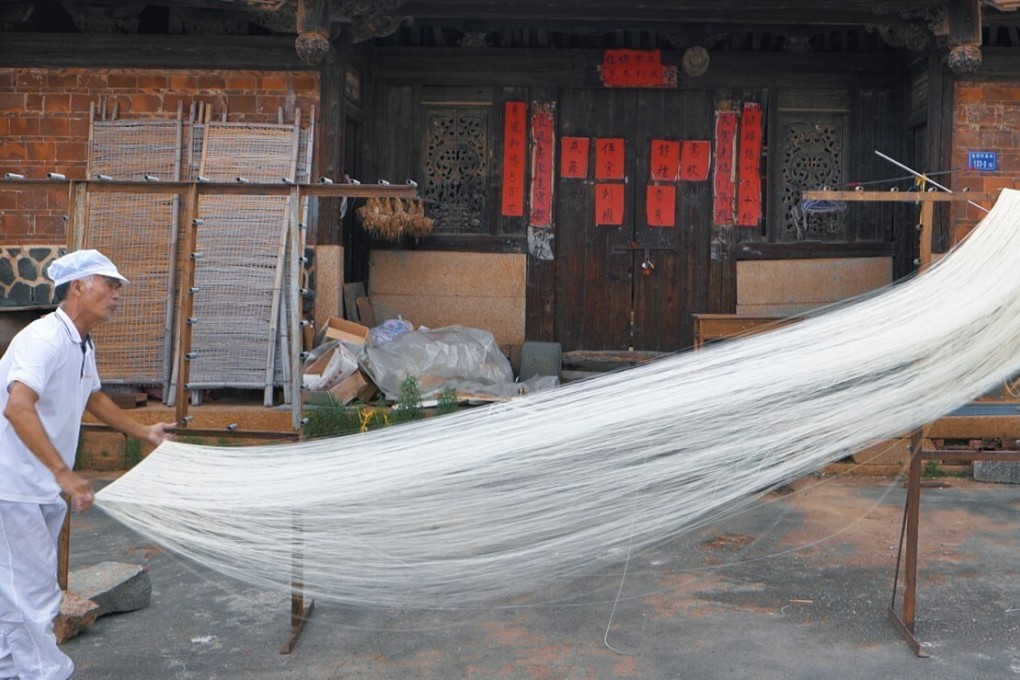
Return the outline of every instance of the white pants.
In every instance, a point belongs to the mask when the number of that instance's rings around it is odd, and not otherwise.
[[[57,583],[57,545],[61,528],[67,509],[63,502],[45,505],[0,501],[0,678],[16,677],[20,680],[67,680],[75,669],[69,657],[59,650],[53,630],[53,621],[59,611],[62,594]]]

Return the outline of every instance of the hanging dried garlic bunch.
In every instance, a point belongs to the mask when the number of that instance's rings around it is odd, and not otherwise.
[[[357,209],[356,213],[364,228],[376,237],[396,242],[403,234],[418,239],[431,233],[434,222],[433,218],[424,217],[424,203],[419,199],[409,200],[406,206],[399,197],[384,198],[372,197],[367,200],[365,205]]]
[[[425,216],[424,211],[424,203],[419,197],[409,202],[408,215],[408,219],[405,228],[405,232],[417,239],[423,238],[432,232],[434,224],[434,219]]]

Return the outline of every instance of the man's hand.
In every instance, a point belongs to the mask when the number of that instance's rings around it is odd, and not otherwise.
[[[157,423],[148,428],[148,432],[144,439],[151,444],[157,446],[166,441],[175,441],[175,436],[167,431],[177,426],[175,422],[165,422],[163,423]]]
[[[73,510],[78,513],[86,512],[93,505],[94,495],[91,483],[73,470],[65,468],[55,475],[55,479],[62,490],[70,496]]]

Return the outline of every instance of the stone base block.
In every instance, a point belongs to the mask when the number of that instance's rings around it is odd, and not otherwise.
[[[111,562],[103,562],[95,566],[71,572],[68,577],[68,589],[96,603],[99,607],[98,616],[116,612],[126,612],[148,607],[151,596],[151,581],[145,568],[139,565]]]
[[[973,476],[976,481],[1001,483],[1020,484],[1020,462],[1014,461],[975,461]]]
[[[85,631],[94,624],[99,614],[100,606],[94,602],[73,592],[64,592],[59,613],[54,622],[54,631],[58,643],[62,643]]]

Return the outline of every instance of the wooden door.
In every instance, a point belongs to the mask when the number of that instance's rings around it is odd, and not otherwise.
[[[691,244],[705,239],[691,239],[692,232],[710,229],[711,204],[708,183],[676,182],[676,208],[673,227],[649,227],[646,210],[646,189],[649,184],[652,140],[711,139],[712,107],[710,94],[702,91],[601,89],[567,89],[560,100],[560,136],[585,137],[592,139],[587,180],[558,178],[556,194],[556,233],[557,337],[565,350],[639,350],[672,351],[690,344],[689,332],[683,329],[689,286],[707,287],[707,281],[699,281],[700,253],[691,252]],[[595,180],[596,144],[602,138],[623,138],[625,146],[624,212],[621,226],[596,226],[595,197],[599,182]]]

